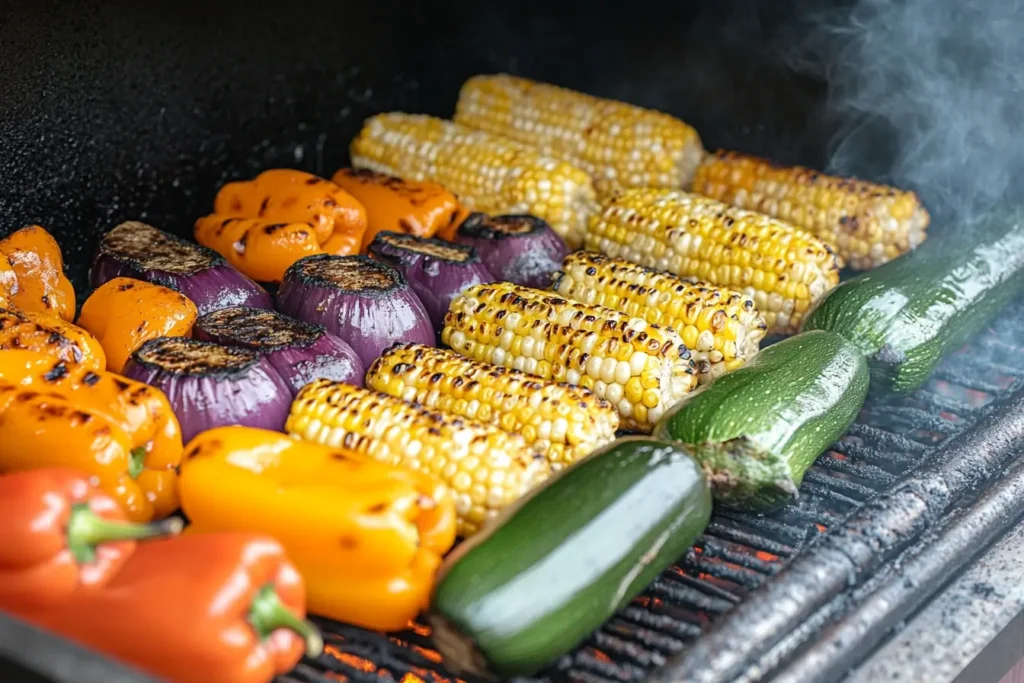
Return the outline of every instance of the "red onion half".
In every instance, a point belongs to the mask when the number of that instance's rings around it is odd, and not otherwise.
[[[568,251],[565,243],[543,219],[530,215],[512,215],[490,216],[479,212],[469,216],[457,230],[453,241],[471,246],[477,251],[487,268],[497,279],[528,287],[545,288],[550,284],[552,273],[560,270],[562,262]]]
[[[440,330],[452,300],[472,285],[494,282],[495,279],[472,247],[439,240],[395,232],[386,231],[378,233],[368,248],[371,255],[394,266],[405,278],[426,309],[436,330]]]
[[[296,320],[274,311],[243,307],[233,307],[212,312],[199,317],[192,330],[196,338],[230,346],[235,346],[260,352],[296,393],[309,382],[321,378],[362,386],[365,374],[363,363],[353,349],[342,340],[326,331],[322,326]]]
[[[277,296],[279,310],[300,320],[320,325],[352,346],[366,367],[390,345],[398,341],[434,345],[435,334],[428,314],[400,272],[388,264],[362,256],[313,255],[296,261],[286,272]]]
[[[195,303],[200,315],[217,309],[234,306],[244,306],[273,309],[273,300],[263,288],[234,268],[222,257],[213,250],[179,238],[141,222],[129,221],[117,226],[102,238],[90,272],[91,285],[95,288],[116,277],[122,276],[143,280],[170,288],[183,294]]]
[[[161,337],[148,342],[133,353],[123,372],[125,376],[161,389],[166,395],[181,425],[183,442],[187,443],[199,432],[215,427],[235,424],[281,431],[284,426],[293,396],[290,387],[265,358],[255,351],[179,337]]]

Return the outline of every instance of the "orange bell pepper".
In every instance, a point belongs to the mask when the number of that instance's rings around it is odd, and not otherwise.
[[[5,472],[51,467],[72,467],[97,477],[99,487],[117,500],[132,521],[142,522],[168,515],[178,508],[177,468],[181,461],[182,445],[180,427],[164,394],[155,388],[109,372],[93,372],[31,351],[7,351],[0,354],[0,471]]]
[[[137,549],[114,579],[100,592],[78,596],[61,605],[21,614],[30,622],[174,683],[270,683],[275,676],[291,670],[304,653],[314,658],[323,650],[322,638],[314,625],[304,619],[304,582],[277,542],[265,537],[246,534],[198,534],[148,542]]]
[[[311,255],[323,253],[312,223],[276,223],[270,220],[227,217],[217,214],[211,214],[196,221],[194,231],[197,242],[218,252],[233,266],[247,276],[259,282],[281,282],[287,268],[300,258]]]
[[[33,224],[16,231],[0,242],[0,250],[13,268],[17,281],[17,293],[10,298],[9,303],[25,311],[55,315],[69,322],[74,318],[76,304],[74,290],[68,278],[64,275],[62,254],[56,240],[42,227]]]
[[[437,183],[410,181],[368,170],[346,168],[336,172],[332,178],[333,182],[348,192],[366,208],[369,226],[363,237],[362,246],[364,250],[379,231],[395,231],[429,238],[456,220],[462,210],[456,196]]]
[[[84,330],[53,315],[23,311],[12,308],[0,308],[0,352],[12,350],[27,350],[46,355],[53,359],[94,371],[100,371],[106,369],[106,357],[100,342]]]
[[[105,351],[108,369],[120,373],[131,354],[147,341],[164,336],[189,336],[198,314],[196,305],[184,295],[166,287],[140,280],[118,276],[95,289],[84,303],[78,321],[79,326],[96,336]]]
[[[13,611],[62,603],[77,594],[92,592],[107,584],[136,549],[136,541],[180,532],[183,525],[178,517],[144,525],[129,523],[116,501],[91,484],[88,475],[70,469],[54,468],[0,475],[0,610]]]
[[[335,255],[357,254],[367,225],[366,209],[348,193],[333,183],[317,176],[294,169],[271,169],[261,173],[254,180],[232,182],[223,186],[215,197],[214,213],[227,217],[259,218],[278,223],[310,223],[323,253]]]
[[[454,544],[456,524],[454,501],[445,486],[425,473],[390,466],[356,453],[300,441],[280,433],[232,425],[203,432],[188,444],[182,467],[181,503],[194,531],[247,531],[267,533],[280,541],[307,581],[309,611],[372,629],[395,630],[405,627],[427,604],[441,556]]]
[[[11,302],[18,291],[17,277],[13,267],[6,255],[0,252],[0,308],[6,308],[10,306]]]

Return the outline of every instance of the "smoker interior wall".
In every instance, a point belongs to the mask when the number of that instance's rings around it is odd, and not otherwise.
[[[820,85],[794,75],[762,51],[760,37],[794,10],[783,3],[720,0],[716,2],[484,2],[467,0],[408,2],[394,0],[301,2],[182,2],[178,0],[33,0],[0,7],[0,235],[28,222],[39,222],[57,233],[79,287],[98,234],[124,219],[138,218],[185,235],[194,219],[208,210],[219,184],[273,166],[293,166],[328,175],[347,162],[347,145],[367,115],[394,108],[450,116],[461,81],[476,72],[508,71],[663,109],[696,124],[709,147],[727,146],[813,164],[821,163],[828,133],[813,115],[822,93]]]

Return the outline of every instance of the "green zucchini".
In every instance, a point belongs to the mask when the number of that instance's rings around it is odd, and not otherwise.
[[[453,671],[485,678],[532,675],[580,643],[646,587],[692,545],[708,524],[712,504],[710,492],[698,464],[680,447],[641,437],[621,438],[570,467],[503,512],[493,523],[457,548],[442,565],[428,614],[435,645]]]
[[[703,467],[717,504],[759,511],[772,509],[795,499],[805,472],[825,449],[843,434],[856,417],[867,395],[869,376],[866,361],[857,348],[837,334],[815,330],[790,337],[763,350],[746,365],[696,390],[667,412],[653,429],[655,438],[672,439],[688,447]]]
[[[906,394],[924,384],[944,355],[960,346],[991,322],[1007,302],[1024,290],[1024,229],[1019,212],[997,213],[969,231],[948,239],[932,238],[911,253],[840,285],[826,296],[805,319],[803,330],[822,329],[839,333],[858,346],[868,358],[872,377],[872,388]]]

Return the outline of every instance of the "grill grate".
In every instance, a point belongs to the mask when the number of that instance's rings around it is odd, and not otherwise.
[[[907,397],[870,397],[855,426],[807,472],[798,502],[769,515],[757,516],[734,511],[717,511],[703,537],[677,564],[657,579],[651,587],[572,654],[563,658],[549,673],[548,679],[600,683],[640,681],[704,632],[714,622],[778,572],[819,537],[840,526],[849,515],[879,494],[900,483],[949,439],[967,429],[1024,384],[1024,347],[1005,343],[1012,337],[1013,321],[1024,311],[1019,305],[1006,312],[997,323],[970,346],[948,357],[925,388]],[[279,683],[399,681],[403,683],[461,681],[443,670],[438,653],[430,647],[428,628],[418,624],[399,634],[389,636],[319,619],[328,647],[315,662],[305,662]]]

